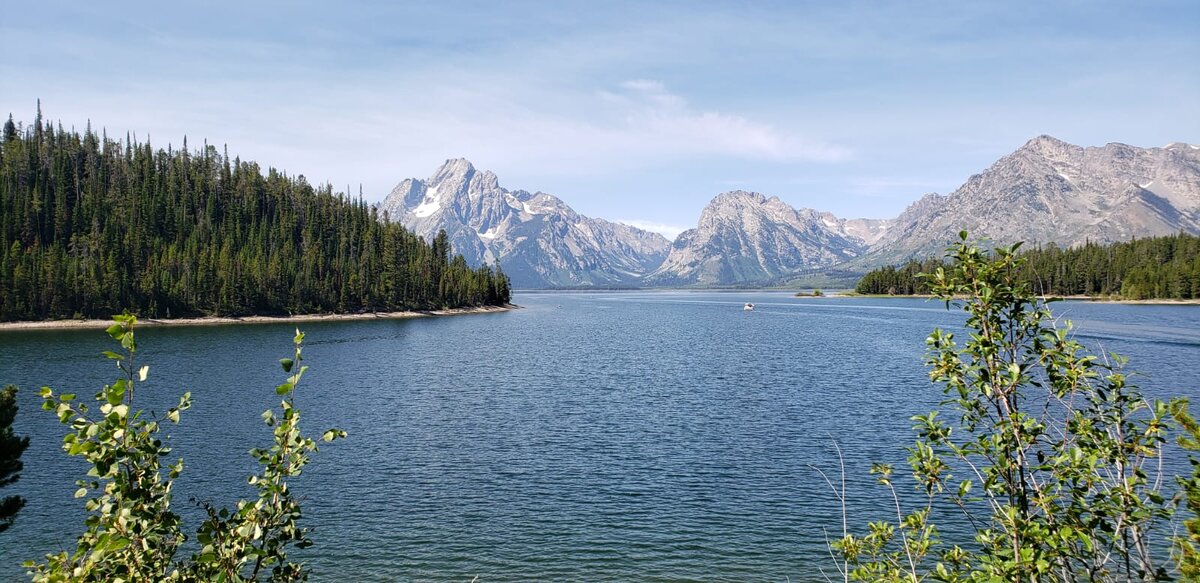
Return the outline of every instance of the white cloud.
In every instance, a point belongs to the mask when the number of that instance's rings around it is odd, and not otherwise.
[[[742,116],[715,111],[704,111],[693,108],[685,98],[669,91],[661,81],[646,79],[623,81],[621,93],[601,92],[601,97],[622,114],[622,123],[615,128],[624,144],[619,145],[623,149],[630,148],[650,154],[657,151],[668,155],[715,156],[732,156],[747,159],[780,162],[836,162],[848,159],[851,153],[847,148],[789,133],[769,124],[751,120]]]
[[[723,176],[737,176],[740,188],[843,205],[879,208],[928,190],[946,190],[1035,134],[1050,133],[1072,142],[1158,144],[1197,134],[1195,94],[1200,82],[1186,57],[1199,45],[1185,18],[1167,18],[1129,4],[1015,10],[1001,2],[958,6],[856,3],[846,5],[602,3],[551,9],[539,4],[363,3],[353,8],[305,2],[282,12],[272,3],[237,5],[239,19],[225,18],[229,10],[118,10],[85,4],[17,0],[20,22],[0,22],[5,58],[0,61],[0,77],[23,80],[0,91],[0,112],[28,122],[38,97],[48,118],[81,128],[88,119],[114,136],[152,134],[155,143],[228,143],[230,153],[341,188],[362,183],[368,200],[379,200],[403,177],[425,176],[446,158],[464,156],[513,187],[547,189],[596,216],[652,216],[675,224],[689,221]],[[1078,12],[1087,14],[1090,27],[1078,27]]]
[[[292,143],[328,141],[322,135],[354,143],[338,143],[340,160],[352,159],[367,176],[369,195],[381,196],[400,178],[424,175],[446,158],[463,156],[503,177],[595,178],[665,166],[677,162],[729,159],[776,163],[837,162],[850,156],[848,149],[792,135],[774,126],[727,113],[695,110],[683,97],[669,92],[661,81],[631,80],[611,91],[550,89],[530,79],[435,72],[415,84],[410,80],[397,87],[365,92],[324,95],[323,104],[294,118],[312,120],[305,128],[314,137]]]
[[[795,136],[773,125],[721,111],[702,111],[655,79],[634,79],[602,89],[592,86],[573,90],[546,86],[545,81],[499,73],[488,74],[473,70],[420,71],[407,76],[311,85],[289,79],[267,85],[253,80],[225,80],[212,86],[184,80],[139,82],[95,88],[85,101],[72,96],[73,85],[53,81],[38,85],[37,93],[10,96],[31,105],[40,96],[48,117],[81,127],[89,119],[115,137],[131,131],[141,139],[150,133],[156,146],[179,145],[185,134],[194,148],[205,139],[244,159],[306,175],[312,183],[329,182],[356,195],[360,183],[367,201],[379,201],[404,177],[425,177],[447,158],[467,157],[479,168],[492,170],[510,187],[547,190],[600,216],[620,215],[618,210],[603,209],[608,197],[573,186],[610,183],[614,177],[730,160],[774,164],[836,161],[848,156],[846,149]],[[627,223],[674,238],[684,227],[638,220]],[[676,181],[681,189],[711,195],[682,176]],[[14,108],[19,119],[24,110]]]
[[[671,225],[650,221],[631,219],[620,219],[615,222],[624,224],[644,230],[652,232],[660,233],[670,240],[674,240],[679,234],[688,228]]]

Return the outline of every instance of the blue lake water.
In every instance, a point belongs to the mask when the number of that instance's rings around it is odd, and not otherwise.
[[[350,438],[324,447],[296,484],[316,545],[302,553],[317,581],[431,581],[630,580],[653,581],[819,581],[831,567],[824,534],[840,535],[841,508],[816,469],[838,476],[837,442],[846,462],[851,525],[879,517],[884,497],[867,472],[870,461],[902,463],[912,436],[908,417],[934,408],[943,395],[925,376],[923,341],[933,327],[956,328],[963,319],[936,302],[911,299],[805,299],[765,292],[607,292],[599,293],[517,293],[513,312],[459,317],[305,324],[307,362],[312,368],[297,391],[305,428],[314,434],[327,427],[343,427]],[[272,390],[283,378],[276,361],[290,354],[291,325],[145,328],[140,332],[141,360],[151,366],[151,379],[138,393],[146,407],[162,410],[189,389],[195,405],[171,431],[176,454],[186,459],[175,504],[195,522],[189,495],[228,504],[253,493],[244,481],[255,466],[245,451],[270,439],[258,415],[277,401]],[[39,409],[36,388],[44,385],[90,397],[118,371],[98,353],[112,347],[103,331],[0,331],[0,381],[22,387],[18,432],[32,437],[21,482],[0,494],[20,493],[29,500],[15,527],[0,537],[0,580],[22,580],[21,561],[71,547],[82,522],[81,501],[71,498],[83,466],[59,451],[63,429],[52,415]],[[1062,303],[1055,312],[1073,320],[1085,344],[1130,356],[1137,383],[1151,396],[1189,395],[1200,402],[1200,307]]]

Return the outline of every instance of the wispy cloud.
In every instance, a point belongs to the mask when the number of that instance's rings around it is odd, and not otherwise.
[[[839,162],[851,157],[849,148],[788,133],[768,123],[752,120],[740,115],[711,110],[700,110],[692,107],[684,97],[669,91],[663,82],[650,79],[636,79],[622,82],[620,92],[603,91],[600,96],[623,114],[623,125],[615,127],[620,135],[619,146],[624,150],[631,147],[647,152],[668,152],[673,155],[728,156],[784,162]]]
[[[890,5],[858,0],[836,3],[613,2],[560,5],[531,2],[386,3],[352,0],[341,3],[213,0],[209,10],[141,5],[123,0],[101,4],[9,0],[5,7],[22,18],[0,20],[0,78],[21,80],[0,90],[0,112],[28,120],[39,97],[49,118],[80,127],[89,119],[114,135],[151,133],[155,142],[229,143],[230,153],[341,186],[363,184],[368,199],[378,200],[401,178],[425,175],[447,158],[465,156],[514,187],[549,190],[596,216],[640,216],[685,225],[731,175],[737,187],[782,196],[800,204],[877,217],[900,205],[905,194],[950,188],[1036,134],[1048,133],[1077,144],[1161,144],[1200,133],[1200,75],[1189,59],[1200,47],[1193,30],[1200,4],[1187,0],[1155,0],[1153,9],[1127,2],[1039,3],[1022,0],[949,4],[920,1]]]

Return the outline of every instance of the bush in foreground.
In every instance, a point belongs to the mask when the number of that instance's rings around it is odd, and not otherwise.
[[[1019,276],[1022,260],[1015,254],[1019,245],[987,253],[967,243],[966,232],[949,253],[950,265],[925,276],[932,295],[967,312],[965,343],[959,344],[952,333],[935,329],[927,340],[931,381],[941,384],[947,397],[942,410],[913,418],[917,440],[909,450],[910,472],[922,502],[916,510],[903,511],[891,465],[874,464],[872,471],[894,500],[895,520],[870,523],[864,534],[848,533],[832,543],[845,581],[1171,581],[1183,563],[1197,566],[1196,545],[1200,524],[1189,523],[1193,538],[1176,540],[1176,552],[1166,558],[1167,534],[1162,532],[1179,500],[1168,498],[1158,469],[1173,410],[1177,419],[1186,415],[1186,403],[1149,402],[1127,383],[1120,356],[1105,360],[1089,353],[1071,337],[1069,322],[1059,327],[1045,302],[1038,299]],[[936,524],[947,508],[956,508],[974,528],[974,540],[944,541]],[[1184,483],[1194,509],[1200,508],[1200,473]]]
[[[116,362],[123,375],[96,395],[94,406],[78,402],[75,394],[56,394],[49,388],[42,388],[43,409],[53,411],[70,430],[62,442],[67,455],[82,457],[90,466],[87,479],[79,480],[75,498],[91,496],[84,504],[89,513],[74,552],[47,555],[43,563],[26,562],[34,581],[254,581],[266,578],[275,581],[293,581],[306,579],[304,565],[288,560],[288,550],[313,544],[299,521],[302,515],[300,505],[288,487],[287,480],[298,475],[318,446],[299,431],[300,416],[294,405],[295,389],[307,367],[300,365],[303,334],[296,330],[293,357],[280,360],[288,379],[275,390],[282,397],[280,414],[268,409],[262,417],[273,430],[273,443],[269,448],[250,451],[263,468],[248,481],[258,489],[257,499],[239,501],[233,510],[204,506],[209,518],[195,532],[200,549],[184,560],[175,557],[185,537],[180,517],[171,509],[172,489],[183,468],[182,458],[172,463],[165,461],[172,449],[159,438],[161,422],[179,423],[181,413],[191,406],[188,392],[161,419],[135,408],[135,389],[148,378],[149,366],[137,365],[133,315],[117,316],[106,332],[122,346],[119,352],[108,351],[103,354]],[[346,435],[337,429],[324,432],[326,442]]]

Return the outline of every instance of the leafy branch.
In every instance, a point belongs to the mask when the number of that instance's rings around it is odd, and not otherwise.
[[[182,458],[164,467],[162,459],[172,451],[159,436],[161,421],[179,423],[181,413],[191,407],[190,393],[184,393],[176,406],[167,410],[163,421],[135,408],[136,388],[148,378],[149,367],[136,362],[135,316],[117,315],[107,332],[122,348],[103,355],[115,361],[122,376],[94,396],[98,406],[78,402],[75,394],[57,394],[49,388],[42,388],[43,406],[71,429],[62,442],[67,455],[82,457],[91,466],[86,478],[77,482],[76,498],[91,496],[84,504],[89,513],[74,552],[46,555],[44,563],[26,562],[34,581],[256,581],[266,576],[275,581],[300,581],[308,575],[303,565],[288,560],[289,547],[303,548],[312,544],[300,522],[302,514],[299,502],[288,487],[288,479],[298,476],[318,446],[299,430],[300,415],[294,401],[296,387],[307,367],[292,368],[301,361],[303,333],[295,332],[293,358],[280,361],[286,373],[293,373],[275,390],[282,398],[280,416],[268,409],[262,417],[273,430],[273,446],[251,452],[263,468],[248,480],[259,491],[255,501],[239,501],[234,511],[202,504],[208,517],[195,533],[202,549],[185,560],[175,559],[184,538],[180,517],[171,509],[172,488],[184,469]],[[346,436],[343,431],[335,429],[324,432],[325,442]]]

